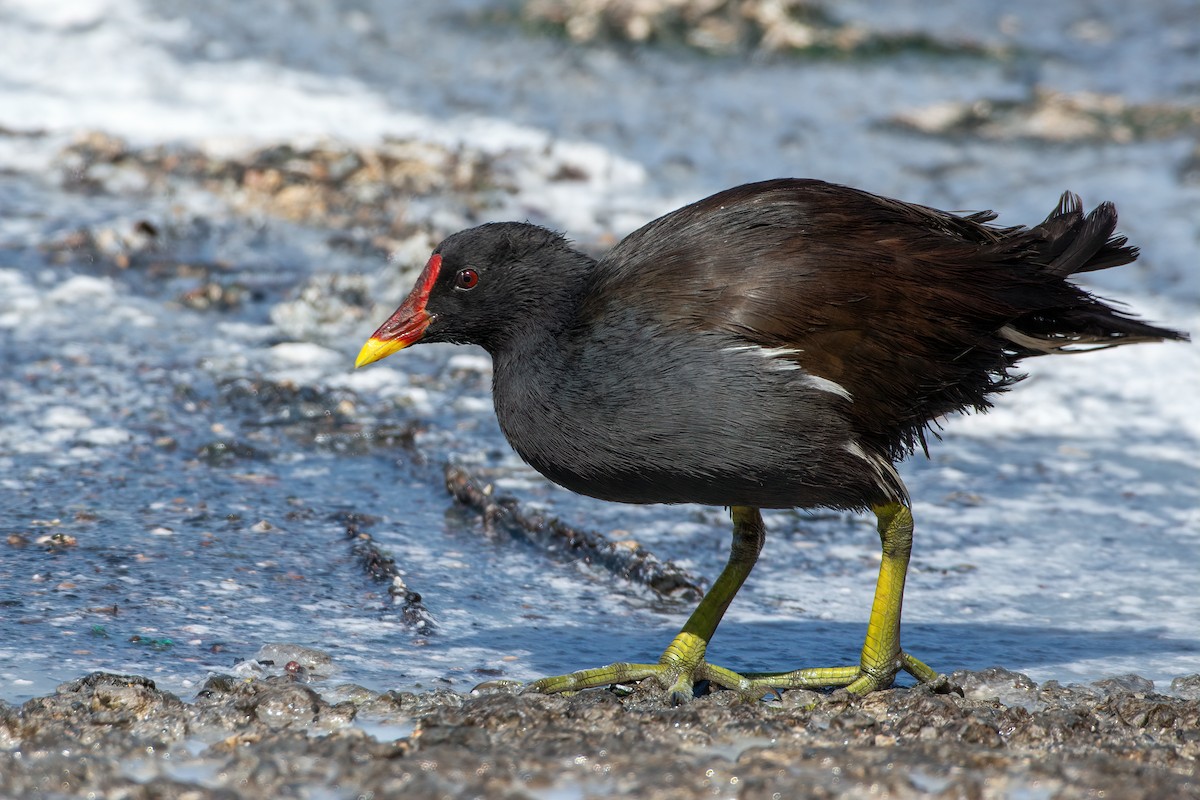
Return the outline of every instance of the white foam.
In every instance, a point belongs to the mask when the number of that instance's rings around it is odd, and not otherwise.
[[[67,406],[56,406],[47,409],[41,418],[41,424],[49,428],[83,429],[92,427],[94,423],[92,419],[75,407]]]

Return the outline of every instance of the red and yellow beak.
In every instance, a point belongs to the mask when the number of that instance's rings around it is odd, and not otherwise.
[[[434,318],[426,309],[429,296],[437,280],[442,260],[440,255],[434,254],[429,260],[411,293],[390,318],[382,324],[363,346],[355,362],[356,368],[378,361],[420,340]]]

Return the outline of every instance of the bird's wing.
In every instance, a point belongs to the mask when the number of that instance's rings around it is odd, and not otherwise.
[[[618,306],[667,329],[722,333],[750,345],[773,348],[813,375],[835,383],[850,397],[852,421],[864,441],[894,458],[909,451],[932,419],[952,411],[988,406],[987,395],[1013,380],[1008,373],[1017,348],[998,331],[1038,303],[1066,303],[1072,297],[1047,297],[1047,286],[1070,287],[1058,277],[1041,275],[1031,267],[1015,273],[1014,264],[1037,259],[1038,233],[1026,229],[990,227],[991,212],[958,216],[819,181],[787,179],[748,185],[725,191],[653,221],[618,244],[597,266],[579,318],[594,321]]]

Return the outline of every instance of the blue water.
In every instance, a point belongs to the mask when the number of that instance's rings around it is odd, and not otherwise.
[[[387,134],[476,150],[496,159],[506,188],[473,210],[446,195],[412,199],[407,219],[442,231],[490,217],[544,220],[597,249],[669,207],[741,181],[784,174],[815,175],[950,208],[997,207],[1009,222],[1040,220],[1066,187],[1120,203],[1124,228],[1145,251],[1139,266],[1096,278],[1095,288],[1180,328],[1200,329],[1200,275],[1195,268],[1199,188],[1183,168],[1194,144],[1185,135],[1117,144],[915,136],[887,123],[895,115],[950,101],[1024,98],[1031,89],[1113,92],[1129,101],[1196,106],[1196,28],[1176,24],[1191,3],[1153,3],[1131,16],[1119,4],[1063,5],[1036,26],[913,3],[875,21],[1025,48],[1020,60],[899,57],[861,62],[709,57],[611,46],[581,47],[480,18],[481,3],[141,3],[125,0],[110,6],[14,4],[0,14],[0,218],[0,535],[0,664],[0,699],[19,701],[93,669],[140,672],[185,695],[210,673],[237,669],[271,641],[326,650],[339,670],[332,679],[383,688],[466,687],[495,676],[525,679],[620,659],[654,659],[690,609],[593,567],[486,534],[473,515],[456,509],[440,483],[447,460],[481,470],[505,492],[580,527],[638,543],[711,581],[728,551],[727,519],[720,509],[615,506],[580,498],[546,484],[512,455],[491,417],[486,358],[472,350],[425,346],[352,374],[356,348],[403,294],[428,245],[403,243],[395,262],[341,246],[319,225],[288,222],[185,182],[149,187],[115,168],[97,192],[81,191],[56,155],[79,131],[98,129],[146,145],[198,141],[215,152],[326,134],[375,145]],[[1166,345],[1046,362],[987,418],[949,421],[932,457],[904,465],[919,524],[906,613],[905,645],[941,670],[1002,665],[1065,682],[1134,671],[1161,682],[1200,668],[1195,576],[1200,570],[1200,428],[1192,408],[1200,383],[1197,346]],[[710,650],[716,662],[762,670],[855,660],[879,557],[871,522],[851,515],[772,513],[767,551]],[[345,536],[345,514],[366,515],[365,529],[425,604],[433,628],[414,628],[384,585],[365,575]],[[337,306],[320,289],[327,274],[360,281],[378,300],[370,314]],[[179,300],[206,279],[243,289],[241,306],[197,311]],[[141,219],[161,229],[155,257],[123,269],[103,254],[135,249]],[[57,246],[82,229],[101,239],[100,253]],[[552,179],[563,163],[583,172],[579,180]]]

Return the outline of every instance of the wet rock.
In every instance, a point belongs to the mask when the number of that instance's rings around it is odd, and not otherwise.
[[[403,621],[421,634],[432,634],[437,627],[433,617],[424,604],[421,594],[407,586],[393,558],[382,550],[365,529],[376,522],[376,518],[351,512],[338,514],[333,517],[345,525],[347,539],[351,542],[351,551],[366,573],[375,581],[387,584],[388,595],[399,609]]]
[[[387,236],[407,234],[405,207],[412,197],[455,194],[470,207],[485,207],[491,194],[506,191],[507,179],[494,165],[494,159],[480,151],[417,140],[388,139],[372,147],[326,140],[312,145],[278,144],[232,156],[216,155],[194,147],[167,144],[140,149],[105,133],[83,133],[59,155],[58,164],[64,187],[90,194],[136,192],[168,193],[182,185],[197,186],[227,199],[242,213],[264,213],[292,221],[317,224],[336,229],[370,228],[382,236],[380,252],[386,251]],[[153,224],[135,227],[140,236],[152,238],[159,232]]]
[[[224,380],[219,385],[221,402],[244,418],[244,427],[259,429],[251,435],[268,437],[280,432],[304,444],[344,455],[361,455],[375,448],[396,448],[407,451],[407,458],[420,464],[424,457],[416,450],[415,439],[422,426],[414,420],[394,421],[393,416],[381,421],[365,418],[359,408],[359,399],[353,391],[281,380],[275,381],[259,377],[238,377]],[[215,467],[240,459],[266,460],[270,457],[263,449],[235,440],[221,440],[204,446],[199,452],[200,458]],[[290,347],[293,353],[277,353],[280,359],[327,354],[315,345],[296,344]],[[285,349],[280,344],[275,350]]]
[[[708,53],[725,54],[755,50],[814,55],[872,55],[905,52],[935,53],[947,55],[980,55],[989,51],[975,42],[939,40],[924,32],[873,30],[862,25],[840,22],[829,10],[829,5],[807,0],[526,0],[522,14],[527,23],[561,32],[575,42],[610,41],[680,43]]]
[[[1191,675],[1178,677],[1172,680],[1170,687],[1171,693],[1187,700],[1200,700],[1200,674],[1193,674]]]
[[[1057,681],[1051,680],[1042,684],[1037,692],[1039,701],[1049,706],[1081,705],[1093,702],[1099,696],[1099,692],[1092,688],[1074,684],[1063,686]]]
[[[236,378],[223,381],[218,385],[222,401],[233,410],[250,418],[248,424],[256,427],[305,426],[331,430],[351,424],[356,399],[352,392],[345,390],[330,390],[315,386],[298,384],[288,381],[273,381],[265,379]]]
[[[1127,674],[1094,681],[1091,685],[1107,694],[1129,694],[1144,695],[1154,692],[1154,682],[1134,674]]]
[[[783,701],[746,702],[731,692],[717,692],[676,708],[654,686],[637,686],[630,692],[590,691],[568,696],[543,696],[509,689],[477,692],[381,692],[345,685],[328,691],[331,701],[286,674],[253,680],[215,675],[189,704],[157,690],[144,678],[98,674],[66,684],[53,696],[31,701],[19,710],[0,704],[0,796],[77,795],[240,798],[302,795],[316,786],[337,785],[346,795],[526,797],[559,793],[657,798],[886,796],[895,797],[1115,796],[1125,798],[1200,797],[1194,778],[1200,765],[1200,701],[1149,693],[1140,679],[1115,680],[1100,690],[1087,687],[1031,686],[1026,676],[997,669],[957,674],[966,695],[896,688],[856,699],[842,693],[786,692]],[[999,688],[1025,699],[1034,690],[1046,708],[1032,711],[991,698],[971,699]],[[319,665],[325,654],[277,644],[270,654]],[[355,724],[367,714],[388,722],[377,738]]]
[[[296,675],[298,670],[302,670],[306,678],[318,680],[329,678],[338,671],[331,655],[321,650],[289,643],[269,643],[262,646],[253,658],[261,664],[270,664],[282,669],[293,663],[299,668],[288,670],[290,674]]]
[[[239,681],[225,676],[218,676],[207,681],[198,694],[196,702],[197,730],[203,735],[211,736],[234,729],[239,737],[260,736],[269,731],[292,729],[327,731],[346,727],[355,716],[354,705],[347,703],[329,704],[312,689],[284,676],[266,678],[262,680]]]
[[[159,747],[183,740],[190,733],[186,708],[180,699],[171,693],[159,691],[151,680],[138,676],[126,676],[97,672],[82,678],[62,684],[53,695],[28,701],[21,710],[23,748],[58,750],[58,742],[68,740],[78,747],[101,750],[131,746]]]
[[[1200,129],[1200,108],[1162,103],[1136,104],[1118,96],[1092,93],[1065,93],[1038,88],[1026,100],[995,100],[949,101],[903,113],[893,119],[892,124],[900,128],[933,136],[953,136],[1000,140],[1022,139],[1058,143],[1103,142],[1123,143],[1159,140],[1185,135],[1195,135]]]
[[[1083,745],[1097,740],[1100,728],[1099,720],[1089,710],[1081,708],[1055,708],[1029,716],[1025,723],[1016,728],[1009,737],[1009,743],[1018,746],[1040,746],[1055,750]]]
[[[662,596],[688,600],[698,600],[702,593],[700,580],[672,562],[664,562],[634,542],[613,542],[597,533],[575,529],[558,519],[526,513],[514,498],[493,498],[493,487],[483,485],[461,465],[447,464],[443,469],[447,491],[461,504],[479,512],[482,516],[484,531],[490,535],[500,532],[540,546],[555,557],[572,561],[582,560],[611,572],[627,580],[644,585]]]
[[[200,460],[212,466],[221,466],[237,461],[244,460],[265,461],[271,458],[268,453],[252,445],[236,440],[217,440],[205,444],[198,449],[197,456]]]
[[[966,698],[974,700],[995,700],[1004,704],[1030,709],[1039,708],[1044,704],[1038,699],[1037,684],[1024,674],[1010,671],[999,667],[995,667],[976,672],[959,671],[953,674],[950,679],[963,689]]]
[[[15,748],[20,740],[21,732],[19,713],[18,709],[5,701],[0,699],[0,751]]]
[[[196,311],[230,311],[241,307],[247,293],[246,287],[236,284],[225,285],[217,282],[207,282],[180,295],[178,300],[183,306]]]

